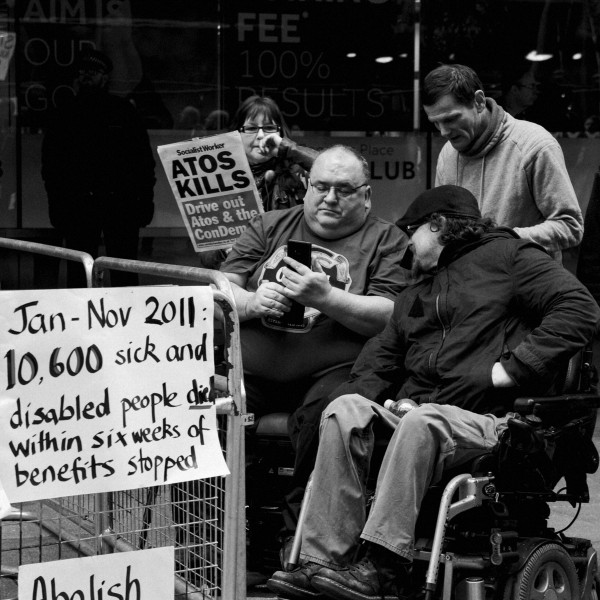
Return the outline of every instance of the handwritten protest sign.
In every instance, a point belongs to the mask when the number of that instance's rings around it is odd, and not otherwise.
[[[16,35],[14,32],[0,31],[0,81],[5,81],[16,44]]]
[[[214,372],[213,343],[213,298],[209,287],[146,287],[2,292],[0,314],[0,478],[11,502],[138,488],[227,474],[216,430],[216,410],[210,396],[210,385]]]
[[[248,221],[263,210],[259,195],[242,144],[240,134],[236,131],[209,137],[199,138],[173,144],[159,146],[157,150],[194,248],[197,252],[215,249],[229,248],[243,231]]]
[[[19,566],[18,581],[18,600],[74,599],[83,600],[99,600],[106,598],[117,600],[166,600],[174,597],[174,548],[172,546],[141,551],[118,553]]]

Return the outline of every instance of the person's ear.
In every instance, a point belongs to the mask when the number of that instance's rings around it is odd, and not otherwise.
[[[365,210],[368,212],[371,208],[371,200],[372,190],[371,186],[367,185],[365,189]]]
[[[430,222],[430,228],[432,232],[437,233],[442,231],[446,228],[445,227],[447,220],[445,216],[441,215],[439,215],[437,219],[437,222],[435,228],[432,228],[432,222]]]
[[[478,89],[475,93],[474,98],[475,106],[478,112],[482,112],[485,108],[486,103],[485,102],[485,95],[483,91]]]

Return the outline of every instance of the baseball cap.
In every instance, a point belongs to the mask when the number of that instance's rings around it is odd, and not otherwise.
[[[442,185],[423,192],[413,201],[403,216],[396,221],[396,225],[403,230],[418,223],[424,223],[432,213],[436,213],[446,216],[480,219],[481,215],[476,199],[470,191],[462,187],[454,185]]]

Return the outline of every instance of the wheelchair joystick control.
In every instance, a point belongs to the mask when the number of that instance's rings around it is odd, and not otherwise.
[[[525,416],[525,421],[535,428],[541,427],[542,426],[542,422],[541,418],[536,415],[530,414]]]

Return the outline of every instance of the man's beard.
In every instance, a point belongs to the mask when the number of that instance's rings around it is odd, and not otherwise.
[[[413,256],[411,268],[411,274],[412,280],[416,282],[422,277],[429,276],[435,273],[437,269],[437,264],[429,267],[424,266],[422,262],[415,256]]]
[[[407,270],[410,270],[412,280],[415,281],[424,276],[435,272],[436,268],[435,266],[427,269],[423,267],[422,263],[414,253],[410,245],[406,250],[400,262],[400,266]]]

